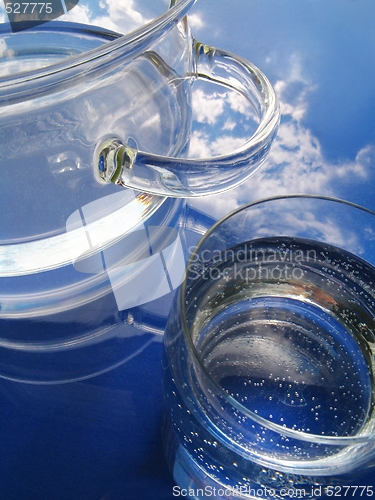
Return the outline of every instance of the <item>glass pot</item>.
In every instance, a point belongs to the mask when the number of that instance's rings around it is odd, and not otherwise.
[[[232,187],[245,179],[261,165],[276,133],[279,117],[277,101],[272,87],[260,71],[242,59],[200,44],[192,38],[185,15],[195,1],[181,0],[165,11],[150,12],[159,2],[137,2],[137,12],[132,10],[133,22],[124,27],[124,36],[105,29],[67,22],[52,21],[31,29],[11,33],[8,24],[0,28],[0,160],[2,176],[0,202],[2,214],[0,248],[0,377],[43,383],[81,378],[114,366],[140,350],[145,340],[133,341],[140,331],[131,332],[126,311],[170,291],[179,284],[179,277],[164,290],[149,294],[132,282],[132,294],[124,290],[124,285],[142,274],[141,260],[146,262],[152,245],[157,252],[169,248],[171,261],[177,262],[183,253],[177,231],[183,226],[184,198],[217,192]],[[259,117],[258,129],[243,147],[230,154],[208,159],[183,159],[191,129],[191,87],[196,78],[211,80],[237,90],[249,100]],[[146,225],[154,228],[145,235]],[[131,294],[134,300],[123,299]]]

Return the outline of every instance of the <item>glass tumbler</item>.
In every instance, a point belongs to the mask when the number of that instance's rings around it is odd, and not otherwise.
[[[174,493],[197,499],[212,498],[312,498],[349,495],[372,496],[371,475],[375,460],[374,378],[375,316],[375,213],[344,201],[314,196],[286,196],[252,203],[229,214],[211,228],[191,254],[184,281],[171,313],[165,335],[163,369],[166,403],[165,443],[167,455],[176,483]]]

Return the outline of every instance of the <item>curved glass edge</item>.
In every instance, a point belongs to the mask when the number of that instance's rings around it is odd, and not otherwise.
[[[182,0],[174,5],[161,16],[146,24],[142,27],[126,35],[117,34],[109,30],[102,28],[93,28],[93,32],[107,37],[116,37],[116,39],[96,48],[79,55],[73,56],[62,62],[57,63],[45,68],[19,76],[0,79],[0,93],[9,87],[14,87],[23,83],[38,80],[39,84],[42,83],[41,79],[45,79],[58,73],[60,82],[64,80],[64,72],[74,68],[77,72],[81,73],[85,71],[82,65],[97,64],[100,59],[107,56],[118,57],[118,51],[125,51],[125,59],[131,59],[151,45],[153,41],[170,29],[185,15],[190,7],[194,4],[196,0]],[[67,31],[73,27],[88,30],[88,26],[77,23],[65,22],[53,22],[53,24],[48,23],[37,27],[33,32],[54,31]],[[2,30],[0,26],[0,36],[11,35],[8,29],[3,25]]]
[[[194,362],[212,387],[224,398],[230,402],[233,406],[260,425],[289,437],[312,443],[317,442],[328,445],[351,446],[365,444],[375,440],[374,430],[372,426],[356,436],[344,436],[340,437],[332,436],[323,436],[314,434],[304,433],[284,427],[262,417],[245,407],[225,391],[206,370],[191,338],[186,318],[186,304],[185,300],[187,281],[188,281],[187,272],[185,272],[185,278],[181,285],[178,298],[179,303],[181,327],[185,341],[194,358]],[[332,197],[327,196],[304,194],[290,194],[261,199],[244,205],[230,212],[215,223],[204,235],[193,250],[186,266],[186,270],[189,269],[200,249],[208,238],[214,233],[216,229],[232,217],[248,209],[265,203],[274,202],[285,200],[318,200],[336,203],[359,210],[371,216],[375,216],[375,212],[369,209],[352,202]],[[315,463],[308,462],[305,464],[307,469]],[[301,466],[300,461],[297,465]]]
[[[82,222],[81,211],[74,212],[66,222],[66,232],[50,237],[22,243],[8,244],[0,246],[0,277],[20,276],[30,274],[52,270],[72,263],[82,256],[86,258],[101,251],[135,229],[153,215],[165,200],[165,198],[142,194],[135,196],[132,191],[127,190],[107,196],[89,204],[82,210],[94,215],[96,219],[86,225]],[[98,219],[96,214],[101,212],[105,208],[107,215]],[[107,208],[116,205],[121,207],[112,211]],[[89,245],[93,241],[97,241],[97,244]],[[89,233],[90,239],[86,238]]]

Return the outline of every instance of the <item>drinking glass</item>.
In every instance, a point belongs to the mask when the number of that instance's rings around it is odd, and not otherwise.
[[[165,335],[163,370],[166,399],[165,447],[176,483],[176,494],[187,493],[192,498],[253,498],[318,497],[359,493],[363,498],[373,494],[368,478],[375,463],[374,376],[375,306],[375,213],[353,204],[319,196],[284,196],[256,202],[232,212],[212,227],[191,254],[184,281],[171,312]]]

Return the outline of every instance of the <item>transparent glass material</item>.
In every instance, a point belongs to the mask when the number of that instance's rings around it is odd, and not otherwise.
[[[179,165],[178,177],[171,173],[176,158],[185,156],[191,132],[191,84],[204,73],[200,58],[218,68],[214,51],[195,43],[185,17],[194,0],[167,3],[162,1],[142,1],[119,9],[113,4],[105,19],[102,3],[93,1],[88,8],[97,13],[90,24],[77,24],[84,12],[79,4],[62,18],[13,34],[8,23],[0,26],[0,164],[2,181],[0,188],[1,227],[0,248],[0,377],[39,383],[74,380],[105,371],[141,351],[153,337],[140,335],[129,311],[137,306],[171,291],[179,284],[177,276],[166,284],[165,272],[177,269],[181,249],[179,232],[185,205],[175,197],[189,195],[188,190],[173,187],[176,177],[190,178],[191,164]],[[238,162],[246,176],[262,162],[277,129],[278,111],[275,95],[267,80],[259,80],[261,73],[229,55],[220,56],[224,85],[239,86],[239,92],[247,93],[246,86],[256,89],[248,98],[267,118],[270,141],[258,147],[255,162]],[[153,281],[148,290],[136,284],[147,270],[151,250],[156,250],[163,263],[153,267]],[[214,187],[225,188],[240,182],[230,156],[231,173],[218,176]],[[205,178],[212,165],[211,158],[206,166],[200,165],[202,194],[213,191]],[[127,160],[126,173],[119,173]],[[166,251],[171,261],[163,261]],[[270,121],[271,108],[275,113]],[[171,244],[164,248],[162,241]]]
[[[209,81],[233,89],[246,98],[254,108],[258,121],[257,128],[245,144],[232,152],[209,158],[196,158],[168,157],[145,152],[123,143],[115,138],[103,143],[97,152],[99,175],[103,181],[143,190],[155,194],[179,197],[194,197],[222,192],[240,184],[250,177],[264,162],[277,132],[279,121],[279,113],[277,101],[272,87],[265,76],[254,66],[238,56],[193,41],[193,57],[190,77]]]
[[[182,287],[171,313],[165,335],[164,378],[168,421],[165,438],[167,452],[177,485],[191,489],[222,487],[223,498],[285,497],[288,488],[304,490],[306,496],[314,497],[332,493],[332,485],[359,485],[362,472],[375,465],[374,367],[375,315],[375,213],[339,200],[309,196],[291,196],[264,200],[244,207],[223,218],[206,234],[191,255]]]

